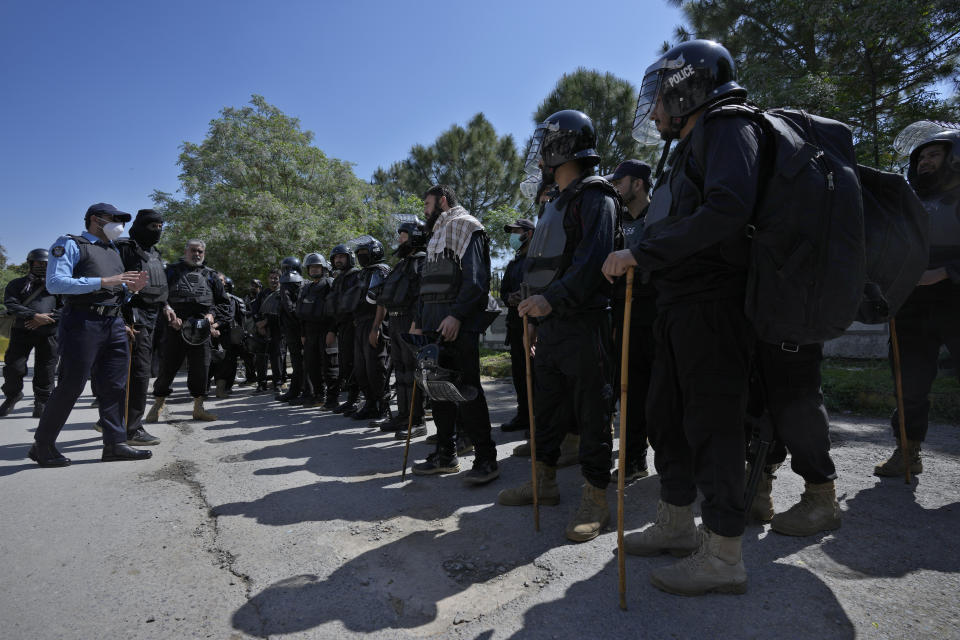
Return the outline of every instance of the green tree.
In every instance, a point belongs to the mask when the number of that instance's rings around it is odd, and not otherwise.
[[[519,184],[523,178],[522,163],[512,136],[498,136],[493,126],[482,113],[477,113],[464,128],[456,124],[444,132],[429,146],[413,145],[407,158],[391,165],[388,169],[378,168],[373,177],[373,182],[388,201],[399,202],[405,197],[422,195],[432,184],[447,184],[453,188],[462,206],[484,222],[488,213],[499,208],[516,206],[519,196]]]
[[[639,158],[652,163],[656,158],[656,147],[642,147],[631,137],[638,91],[630,82],[614,75],[584,68],[579,68],[573,72],[562,76],[553,90],[539,105],[533,116],[534,122],[539,123],[555,112],[566,109],[574,109],[586,113],[593,121],[597,134],[597,150],[602,159],[597,171],[602,175],[612,173],[618,164],[626,159]]]
[[[387,243],[394,231],[387,202],[377,199],[372,187],[354,175],[351,163],[329,157],[312,144],[313,133],[302,130],[298,119],[286,115],[259,95],[253,95],[249,105],[239,108],[225,107],[211,123],[206,138],[199,144],[184,141],[179,158],[182,199],[156,190],[151,197],[168,224],[160,247],[168,260],[178,259],[188,238],[200,238],[207,243],[208,263],[239,281],[262,276],[288,255],[300,257],[317,250],[326,254],[335,244],[368,232]]]
[[[723,42],[736,60],[741,83],[750,91],[750,98],[762,106],[795,106],[851,124],[861,161],[879,167],[892,168],[896,161],[891,149],[892,140],[906,124],[919,119],[956,119],[956,103],[938,93],[939,84],[952,79],[956,88],[960,50],[960,4],[944,0],[804,0],[669,0],[682,9],[690,25],[678,27],[674,38],[680,42],[697,36]]]

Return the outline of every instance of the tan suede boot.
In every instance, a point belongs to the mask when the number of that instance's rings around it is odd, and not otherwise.
[[[658,588],[669,593],[692,596],[705,594],[710,592],[740,594],[746,593],[747,584],[746,573],[741,552],[741,536],[725,537],[715,533],[702,524],[700,530],[700,546],[694,554],[674,564],[654,570],[651,574],[651,582]]]
[[[555,505],[559,503],[559,490],[556,480],[556,467],[551,467],[542,462],[538,461],[536,467],[538,490],[538,503],[542,505]],[[533,495],[532,482],[528,481],[520,486],[506,489],[499,492],[497,500],[499,504],[509,506],[533,505]]]
[[[840,528],[841,524],[840,508],[836,499],[835,483],[831,481],[826,483],[816,484],[807,483],[799,502],[785,512],[778,514],[773,517],[771,525],[773,530],[784,535],[799,536],[809,536],[824,531],[830,531]]]
[[[216,415],[206,411],[204,407],[204,398],[200,397],[194,398],[193,419],[207,421],[214,421],[218,419]]]
[[[774,507],[772,499],[772,485],[773,481],[776,476],[765,468],[757,487],[757,491],[749,511],[750,519],[754,521],[766,523],[771,521],[774,516]],[[746,477],[748,481],[751,472],[751,465],[747,465]]]
[[[600,532],[608,523],[610,517],[606,494],[606,488],[599,488],[594,486],[589,482],[584,482],[580,505],[566,528],[566,537],[570,540],[576,542],[584,542],[596,538]]]
[[[153,405],[145,417],[143,421],[147,423],[156,423],[160,421],[161,417],[161,413],[165,413],[165,405],[166,397],[156,397]]]
[[[904,468],[905,460],[909,460],[911,474],[917,474],[921,473],[923,469],[920,455],[921,447],[921,442],[917,441],[907,440],[907,453],[905,457],[902,447],[898,444],[890,457],[883,463],[875,466],[874,474],[883,477],[893,477],[904,476],[905,472]]]
[[[227,398],[228,396],[226,389],[226,380],[218,379],[216,382],[216,389],[215,394],[218,399]]]
[[[699,542],[693,514],[693,504],[682,506],[675,506],[660,500],[658,504],[656,522],[642,531],[626,535],[624,539],[624,550],[629,554],[645,556],[668,553],[676,557],[686,556],[697,550]]]
[[[562,468],[574,465],[579,463],[579,455],[580,435],[567,433],[561,443],[561,447],[560,454],[557,461],[557,467]]]

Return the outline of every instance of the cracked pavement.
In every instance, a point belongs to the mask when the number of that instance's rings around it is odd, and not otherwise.
[[[924,471],[913,484],[871,476],[873,466],[891,450],[886,421],[831,416],[843,528],[828,535],[790,539],[753,524],[743,539],[750,588],[745,596],[676,597],[660,593],[649,584],[648,572],[672,558],[627,558],[627,611],[618,610],[615,521],[599,539],[579,545],[567,543],[562,532],[578,501],[582,481],[575,467],[560,471],[561,505],[541,507],[541,532],[534,534],[531,509],[496,506],[496,492],[528,478],[530,460],[508,457],[521,434],[495,431],[503,475],[487,487],[466,487],[457,476],[400,478],[403,443],[348,418],[276,403],[269,394],[253,395],[247,386],[207,406],[221,418],[209,424],[189,420],[190,405],[181,376],[170,403],[169,421],[149,427],[162,441],[150,461],[103,464],[89,395],[82,396],[58,442],[72,467],[41,470],[25,457],[35,427],[29,395],[0,426],[0,575],[4,576],[0,612],[4,638],[79,638],[452,638],[682,637],[781,638],[943,638],[960,636],[960,541],[955,534],[960,517],[960,430],[954,425],[932,425],[924,454]],[[655,474],[628,487],[625,498],[627,531],[643,527],[655,517],[658,486]],[[512,387],[505,381],[485,382],[494,425],[511,418]],[[784,467],[773,489],[778,511],[796,502],[803,482]],[[431,451],[420,439],[411,445],[411,464]],[[608,494],[612,515],[617,505],[612,489]],[[469,469],[471,454],[460,465]]]

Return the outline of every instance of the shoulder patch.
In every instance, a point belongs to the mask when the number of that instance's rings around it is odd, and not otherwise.
[[[65,249],[63,245],[58,245],[52,248],[51,252],[53,256],[58,258],[63,256],[65,252]]]

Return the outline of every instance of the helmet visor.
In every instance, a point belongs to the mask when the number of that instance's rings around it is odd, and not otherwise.
[[[952,130],[960,130],[960,124],[938,121],[922,120],[910,124],[899,133],[893,143],[894,151],[903,156],[909,156],[919,145],[940,132]]]
[[[535,129],[525,161],[524,171],[531,176],[540,176],[540,164],[542,145],[547,126],[546,123],[539,123]]]
[[[643,80],[637,104],[632,133],[632,137],[642,145],[653,146],[661,143],[661,136],[652,119],[652,115],[659,93],[663,69],[657,69],[647,73]]]
[[[520,185],[520,190],[523,197],[531,200],[535,199],[537,193],[540,187],[541,178],[539,170],[536,175],[529,175]]]

